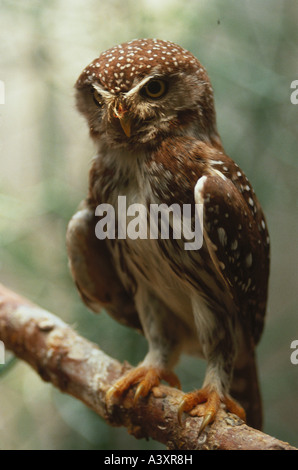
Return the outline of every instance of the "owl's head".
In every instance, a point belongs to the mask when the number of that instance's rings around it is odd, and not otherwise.
[[[168,136],[179,135],[190,135],[220,147],[220,141],[217,133],[212,88],[206,72],[200,63],[190,52],[171,42],[154,39],[140,39],[121,44],[104,52],[84,69],[76,83],[77,107],[87,119],[92,137],[101,144],[106,144],[110,147],[126,147],[132,150],[144,145],[152,147],[157,145]]]

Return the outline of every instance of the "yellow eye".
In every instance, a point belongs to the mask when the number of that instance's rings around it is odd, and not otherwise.
[[[144,86],[143,91],[146,96],[153,99],[157,99],[161,97],[166,93],[167,89],[167,85],[165,81],[158,79],[152,79]]]
[[[100,93],[95,89],[93,89],[93,98],[95,102],[98,106],[102,107],[104,103],[103,100],[103,99]]]

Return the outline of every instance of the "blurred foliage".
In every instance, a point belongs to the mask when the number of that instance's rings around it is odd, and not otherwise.
[[[116,44],[138,37],[157,37],[174,41],[192,51],[206,67],[214,87],[219,129],[227,152],[244,170],[253,184],[267,216],[272,240],[272,264],[268,321],[258,352],[265,413],[265,431],[298,446],[297,400],[298,368],[290,363],[290,342],[298,337],[297,304],[298,227],[297,218],[297,177],[298,173],[297,144],[297,121],[298,107],[290,103],[290,83],[297,78],[298,11],[296,3],[291,0],[187,0],[144,0],[123,2],[119,0],[43,0],[0,0],[0,79],[5,83],[5,105],[0,105],[0,241],[1,253],[0,264],[1,282],[58,315],[77,328],[79,332],[99,344],[108,353],[121,360],[125,359],[135,364],[142,359],[146,351],[145,341],[135,333],[119,325],[103,313],[100,317],[90,314],[81,302],[68,272],[65,244],[65,232],[68,221],[86,192],[89,165],[94,149],[89,140],[86,125],[74,108],[73,85],[82,69],[102,51]],[[111,428],[82,404],[45,383],[25,364],[19,362],[0,377],[1,404],[0,449],[158,449],[164,447],[151,441],[137,441],[124,430]],[[205,366],[191,358],[183,357],[177,369],[185,391],[200,386]]]

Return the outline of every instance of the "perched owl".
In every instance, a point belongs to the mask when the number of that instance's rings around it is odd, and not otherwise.
[[[103,53],[84,69],[76,83],[77,107],[87,120],[91,135],[98,151],[91,165],[88,196],[69,223],[67,234],[67,246],[72,274],[82,298],[89,308],[98,313],[103,308],[119,322],[142,332],[148,341],[148,353],[142,362],[113,385],[107,394],[108,406],[114,403],[136,384],[135,400],[145,397],[162,380],[179,387],[180,383],[173,371],[181,353],[195,355],[207,361],[205,378],[200,389],[186,394],[177,410],[177,418],[181,424],[184,411],[203,416],[201,430],[214,419],[221,404],[256,428],[261,428],[262,414],[255,356],[255,348],[262,333],[266,308],[269,267],[269,238],[264,215],[250,183],[240,167],[225,154],[217,129],[212,88],[205,69],[190,52],[171,42],[153,39],[140,39],[116,46]],[[186,249],[184,232],[178,237],[174,229],[175,217],[169,215],[169,237],[161,237],[161,217],[158,222],[158,236],[143,236],[129,237],[126,231],[132,220],[132,212],[125,218],[119,203],[119,197],[125,197],[126,207],[145,207],[142,217],[149,223],[151,207],[191,207],[190,225],[193,229],[198,208],[202,207],[201,221],[202,243],[193,249]],[[95,230],[107,207],[114,207],[114,229],[98,235]]]

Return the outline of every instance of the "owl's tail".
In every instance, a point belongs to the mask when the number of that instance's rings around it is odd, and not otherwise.
[[[254,351],[251,351],[250,354],[245,355],[245,360],[242,358],[237,361],[234,369],[234,373],[230,392],[232,397],[236,399],[244,408],[246,412],[247,424],[252,427],[261,430],[262,428],[263,421],[262,402],[260,390],[258,376],[256,360]]]

